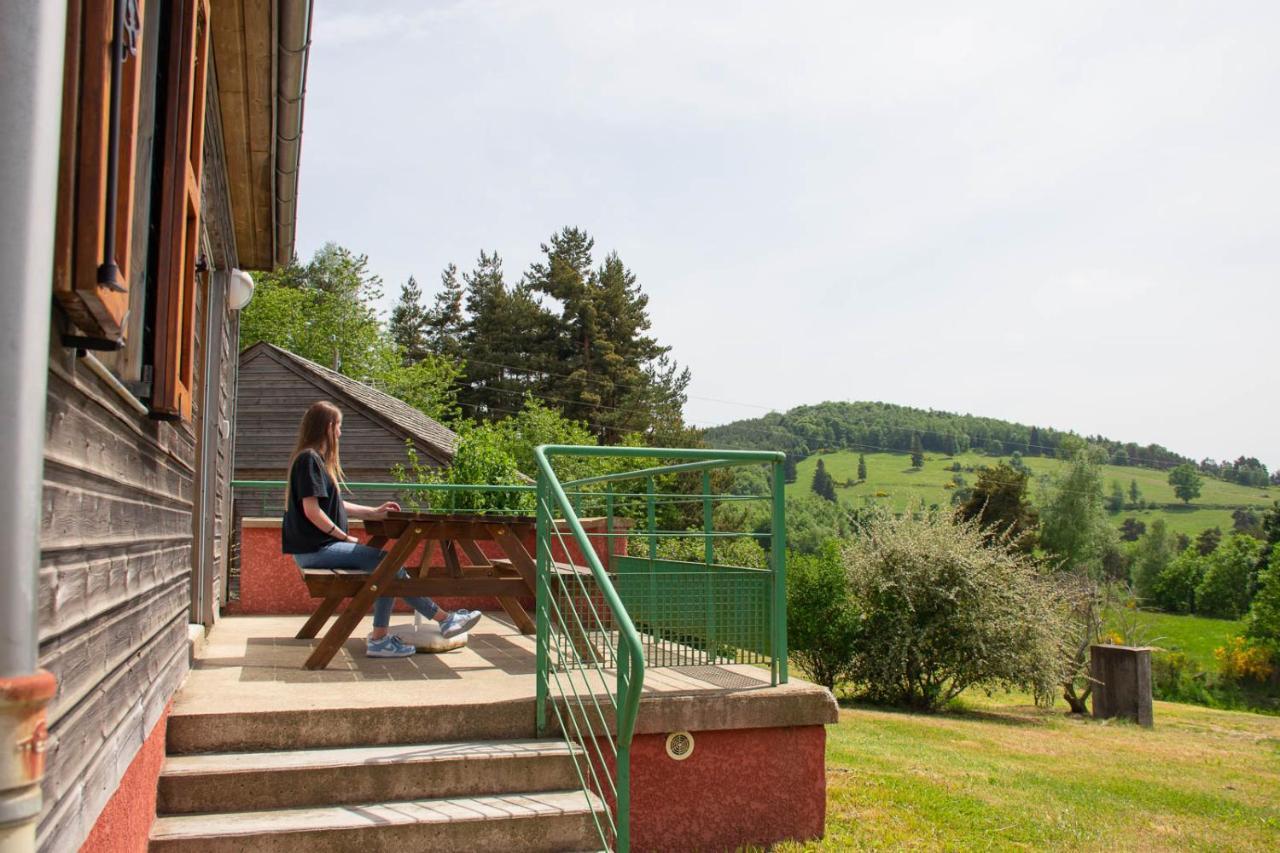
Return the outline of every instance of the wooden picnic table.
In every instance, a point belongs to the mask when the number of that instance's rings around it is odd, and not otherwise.
[[[343,600],[349,603],[312,652],[304,665],[309,669],[324,669],[379,597],[434,596],[465,597],[495,597],[523,634],[535,634],[535,622],[519,601],[536,595],[536,562],[524,543],[534,535],[536,519],[531,516],[394,512],[381,520],[366,520],[363,525],[371,537],[366,544],[380,549],[391,543],[386,556],[372,573],[338,569],[303,569],[303,578],[313,596],[323,599],[296,636],[312,640]],[[409,578],[395,577],[421,543],[422,558],[408,569]],[[489,558],[480,546],[481,542],[494,542],[505,557]],[[437,547],[442,555],[442,566],[428,566]]]

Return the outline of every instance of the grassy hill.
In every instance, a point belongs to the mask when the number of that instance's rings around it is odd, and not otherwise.
[[[899,510],[914,501],[947,506],[951,500],[952,463],[959,462],[965,470],[997,463],[1000,459],[970,452],[949,457],[934,453],[926,453],[924,467],[918,470],[911,468],[909,454],[883,453],[866,453],[868,476],[865,482],[857,483],[858,452],[848,450],[811,455],[797,464],[797,481],[787,487],[790,494],[808,493],[818,458],[822,459],[827,470],[836,481],[838,500],[851,506],[861,506],[867,501],[884,502]],[[1256,488],[1205,478],[1201,497],[1186,507],[1177,499],[1167,481],[1167,472],[1147,468],[1107,465],[1104,469],[1108,491],[1112,481],[1118,482],[1127,494],[1131,480],[1136,480],[1144,500],[1161,506],[1141,511],[1125,509],[1112,517],[1117,526],[1126,518],[1135,517],[1149,524],[1157,518],[1163,518],[1172,531],[1194,535],[1202,530],[1216,526],[1228,531],[1232,526],[1231,510],[1241,507],[1264,509],[1280,496],[1280,487]],[[1037,477],[1056,473],[1064,465],[1061,460],[1027,456],[1023,461]],[[976,473],[964,470],[962,474],[971,485],[976,481]],[[1032,484],[1032,500],[1036,499],[1037,488]]]

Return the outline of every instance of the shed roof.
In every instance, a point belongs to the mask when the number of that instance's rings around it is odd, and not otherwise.
[[[405,437],[412,438],[428,446],[445,462],[452,460],[458,437],[453,431],[401,400],[358,381],[267,342],[261,341],[245,349],[240,356],[240,366],[257,357],[269,357],[320,386],[328,388],[336,396],[343,397],[352,406],[368,413]]]

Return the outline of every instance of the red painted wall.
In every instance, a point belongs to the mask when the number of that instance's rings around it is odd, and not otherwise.
[[[681,762],[666,755],[666,734],[636,735],[632,744],[632,846],[636,851],[733,850],[751,844],[765,846],[787,839],[818,839],[824,834],[826,798],[825,781],[825,726],[807,726],[694,732],[695,751]]]
[[[89,836],[81,847],[81,853],[146,853],[152,824],[155,818],[158,780],[164,759],[167,719],[172,706],[171,701],[131,762],[116,791],[99,816]]]
[[[280,528],[276,526],[242,526],[240,560],[240,598],[225,609],[227,613],[251,615],[311,614],[318,602],[310,596],[303,582],[297,565],[292,556],[282,553]],[[499,610],[496,600],[489,598],[442,598],[436,599],[438,605],[448,610],[463,608],[485,610]],[[610,540],[602,536],[593,538],[593,546],[603,561],[612,540],[614,553],[625,554],[626,540],[622,536]],[[503,557],[501,550],[493,542],[480,542],[481,550],[489,557]],[[558,560],[564,560],[564,549],[553,540],[553,556]],[[418,547],[405,564],[414,566],[421,558],[422,548]],[[443,565],[439,549],[435,548],[429,566]],[[363,542],[368,538],[363,529],[353,525],[351,532]],[[397,601],[396,612],[411,613],[407,605]],[[533,535],[524,543],[530,554],[534,553]],[[575,561],[581,564],[581,556],[574,548]],[[531,608],[533,604],[531,597],[524,605]]]

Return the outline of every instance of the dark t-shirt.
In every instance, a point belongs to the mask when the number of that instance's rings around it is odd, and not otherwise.
[[[337,542],[336,531],[321,531],[306,517],[302,501],[308,497],[317,497],[319,506],[345,535],[348,525],[348,519],[338,487],[325,469],[321,458],[316,452],[308,450],[298,455],[291,467],[289,478],[289,499],[282,526],[282,552],[289,554],[313,553],[328,543]]]

